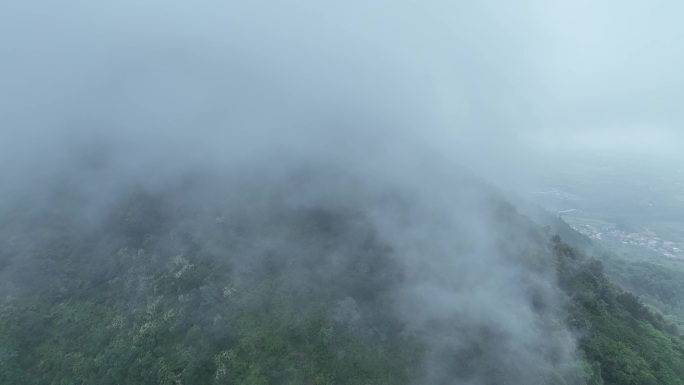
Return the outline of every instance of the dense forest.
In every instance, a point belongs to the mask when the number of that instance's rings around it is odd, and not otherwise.
[[[647,306],[654,308],[657,312],[662,313],[669,322],[677,325],[681,331],[684,326],[684,261],[674,258],[665,257],[647,249],[627,246],[613,242],[604,244],[577,232],[561,219],[557,217],[552,217],[546,214],[545,219],[539,222],[550,223],[550,228],[567,242],[585,254],[592,255],[603,263],[607,276],[622,287],[640,297]]]
[[[434,187],[447,191],[429,197],[442,200],[419,203],[417,196],[404,191],[367,189],[345,176],[302,172],[270,185],[246,181],[215,190],[210,178],[188,178],[171,186],[132,186],[108,201],[85,205],[88,190],[57,183],[39,204],[27,200],[4,211],[0,225],[0,384],[554,384],[684,384],[684,344],[678,328],[651,307],[607,278],[602,262],[569,245],[550,227],[538,226],[487,186],[466,178]],[[348,190],[338,196],[331,192],[342,185]],[[311,198],[323,187],[325,199]]]

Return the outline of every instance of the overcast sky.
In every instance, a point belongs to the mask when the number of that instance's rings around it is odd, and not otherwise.
[[[161,135],[150,126],[175,127],[160,134],[174,137],[162,142],[172,151],[219,127],[261,133],[246,135],[254,141],[272,131],[320,120],[327,122],[326,134],[341,138],[344,132],[368,117],[394,135],[413,137],[492,177],[516,178],[548,156],[569,152],[613,150],[676,154],[683,145],[684,106],[684,26],[681,22],[684,4],[676,0],[630,1],[425,1],[133,1],[101,2],[81,1],[3,0],[0,5],[0,161],[16,165],[39,158],[72,138],[102,129],[124,133],[108,138],[125,141],[147,130],[152,139]],[[299,139],[284,134],[277,139],[285,145],[297,145]],[[198,145],[219,148],[225,143],[209,140]]]

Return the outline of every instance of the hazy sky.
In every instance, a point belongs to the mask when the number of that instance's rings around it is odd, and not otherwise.
[[[121,1],[105,3],[71,0],[58,2],[4,0],[0,5],[0,147],[3,163],[34,160],[58,151],[59,143],[100,130],[108,133],[110,139],[140,145],[144,136],[168,152],[203,137],[202,149],[217,146],[214,134],[228,127],[241,132],[240,141],[291,131],[270,142],[296,146],[312,135],[344,137],[344,129],[370,130],[353,122],[371,120],[396,136],[407,134],[489,176],[513,179],[522,177],[544,157],[568,150],[635,150],[675,153],[683,145],[684,53],[679,47],[684,33],[680,20],[684,7],[679,1],[491,1],[475,2],[431,1],[293,1]],[[292,126],[317,126],[309,131]]]

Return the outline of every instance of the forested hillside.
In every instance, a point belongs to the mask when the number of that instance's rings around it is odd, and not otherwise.
[[[40,204],[24,203],[4,212],[0,226],[1,255],[0,384],[561,384],[684,384],[684,344],[675,327],[607,279],[600,264],[529,220],[488,187],[468,178],[427,186],[444,191],[429,194],[432,202],[408,191],[371,188],[343,174],[306,171],[286,176],[273,185],[251,180],[218,188],[211,179],[192,178],[164,187],[133,186],[115,198],[83,210],[84,192],[75,186],[57,186]]]
[[[644,300],[644,303],[662,313],[669,322],[678,325],[680,332],[684,326],[684,261],[676,258],[668,258],[640,247],[632,247],[610,243],[605,244],[581,234],[573,229],[560,218],[547,217],[539,222],[550,222],[550,228],[557,233],[568,243],[576,247],[586,254],[593,255],[602,262],[608,277],[627,290],[637,295]]]

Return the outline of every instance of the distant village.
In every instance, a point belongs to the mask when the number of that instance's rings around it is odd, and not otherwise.
[[[581,233],[595,239],[621,243],[646,248],[656,252],[666,257],[673,258],[684,258],[684,246],[678,243],[663,240],[653,235],[646,233],[633,233],[611,229],[613,230],[602,229],[592,225],[584,224],[572,224],[572,228]]]

